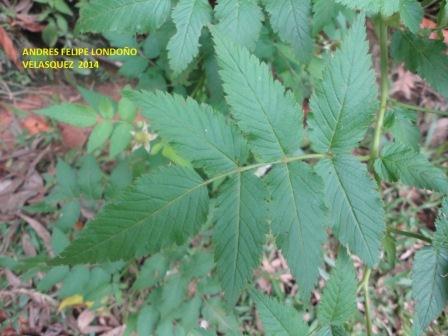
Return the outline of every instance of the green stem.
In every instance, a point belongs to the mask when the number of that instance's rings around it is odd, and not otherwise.
[[[392,228],[388,228],[389,231],[396,234],[413,238],[418,239],[424,241],[428,243],[432,243],[432,240],[429,238],[425,236],[420,234],[407,231],[403,231],[398,229]]]
[[[369,281],[371,273],[371,269],[367,268],[366,267],[365,272],[365,273],[363,277],[363,282],[364,300],[365,312],[366,328],[366,332],[367,336],[371,336],[372,334],[371,310],[370,304],[369,285]]]
[[[427,108],[415,105],[404,103],[394,99],[390,99],[390,103],[393,105],[407,109],[419,112],[431,113],[440,115],[444,116],[448,116],[448,111],[444,111]]]
[[[374,137],[371,149],[369,167],[375,176],[378,182],[380,181],[378,176],[374,173],[373,165],[374,161],[379,157],[381,138],[382,137],[385,114],[387,107],[389,92],[389,83],[388,74],[389,70],[388,43],[388,28],[385,21],[381,16],[379,23],[380,61],[381,74],[380,85],[380,108],[377,114]],[[371,269],[365,266],[364,275],[359,287],[358,290],[363,290],[364,295],[366,330],[367,336],[372,336],[371,308],[370,304],[369,281],[371,273]]]
[[[377,115],[377,120],[375,130],[374,138],[372,146],[370,159],[372,164],[377,157],[378,159],[380,148],[380,143],[382,135],[385,114],[387,107],[388,98],[389,94],[389,83],[388,74],[389,68],[388,64],[389,62],[387,40],[388,42],[388,35],[387,26],[383,18],[380,19],[379,28],[380,52],[381,81],[380,84],[381,89],[380,92],[381,96],[380,101],[380,108]]]
[[[304,154],[304,155],[285,157],[279,160],[254,164],[242,167],[239,167],[218,175],[207,180],[203,182],[200,186],[209,184],[213,182],[232,175],[259,168],[267,165],[286,164],[291,162],[300,161],[314,159],[321,159],[331,157],[330,154]]]

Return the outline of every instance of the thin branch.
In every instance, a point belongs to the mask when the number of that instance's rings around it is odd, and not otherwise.
[[[448,111],[443,111],[419,106],[411,104],[404,103],[394,99],[390,99],[390,103],[393,105],[407,109],[413,111],[419,112],[430,113],[444,116],[448,116]]]

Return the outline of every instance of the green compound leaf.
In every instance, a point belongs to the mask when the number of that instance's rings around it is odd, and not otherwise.
[[[248,148],[246,141],[235,127],[229,125],[221,114],[215,112],[209,105],[200,105],[191,98],[185,99],[178,95],[171,95],[161,92],[153,93],[143,92],[141,93],[134,93],[130,95],[136,104],[143,108],[143,113],[151,122],[151,127],[167,140],[173,143],[177,152],[186,158],[192,160],[197,167],[203,167],[211,174],[222,173],[236,168],[247,160]]]
[[[97,120],[97,114],[91,107],[75,104],[63,103],[65,104],[55,105],[36,111],[37,114],[45,116],[60,122],[72,125],[78,127],[90,127],[96,124]]]
[[[446,45],[441,41],[420,37],[407,32],[396,31],[392,39],[391,52],[394,59],[399,62],[404,62],[406,67],[411,71],[418,74],[430,84],[433,88],[446,97],[448,97],[448,76],[445,75],[448,73],[448,57],[446,54]]]
[[[318,318],[323,324],[330,325],[342,325],[350,319],[356,311],[356,294],[357,284],[356,273],[352,261],[342,248],[335,267],[332,271],[323,293],[322,299],[318,307]]]
[[[311,26],[310,22],[311,8],[310,0],[302,0],[298,1],[294,0],[264,0],[268,12],[270,16],[270,22],[273,29],[280,37],[284,41],[291,44],[299,59],[303,62],[308,62],[311,57],[313,49],[313,42],[311,36]]]
[[[358,16],[350,30],[345,37],[341,47],[328,62],[324,70],[322,82],[318,84],[312,97],[310,105],[312,113],[309,120],[310,134],[310,139],[316,151],[321,152],[331,151],[336,153],[347,152],[354,148],[363,137],[372,119],[376,103],[377,91],[371,58],[368,52],[368,44],[366,40],[365,21],[364,16]]]
[[[216,28],[223,34],[230,38],[234,42],[251,49],[255,48],[255,44],[258,39],[262,24],[263,15],[255,0],[221,0],[215,8],[215,15],[219,22]]]
[[[295,152],[299,149],[299,143],[302,135],[301,124],[301,113],[290,92],[285,93],[285,89],[278,81],[274,81],[271,70],[265,63],[261,63],[255,56],[251,55],[247,49],[235,44],[220,33],[216,29],[212,29],[218,58],[218,62],[221,69],[220,73],[228,102],[232,109],[233,114],[243,132],[248,133],[251,149],[256,156],[264,160],[274,160]]]
[[[406,185],[413,186],[418,188],[427,189],[444,193],[448,193],[448,180],[446,174],[441,170],[432,165],[423,155],[416,152],[405,145],[397,143],[392,143],[386,145],[383,149],[380,158],[375,163],[375,170],[382,178],[388,181],[394,182],[399,180]]]
[[[299,314],[293,307],[285,305],[267,296],[262,294],[257,291],[253,290],[251,294],[256,304],[258,313],[263,324],[264,330],[267,336],[287,336],[308,335],[309,330],[306,324],[301,319]]]
[[[130,33],[141,32],[146,32],[157,29],[165,22],[169,15],[171,8],[171,0],[93,0],[82,4],[78,26],[82,32],[96,32],[101,33],[115,31]]]
[[[172,19],[176,26],[176,33],[170,40],[167,45],[169,62],[171,68],[176,75],[184,71],[198,53],[199,51],[199,40],[202,29],[211,19],[211,9],[207,0],[180,0],[174,9],[172,15]]]
[[[271,193],[272,231],[277,237],[277,243],[285,256],[292,273],[299,285],[299,290],[302,298],[308,299],[318,276],[318,268],[322,261],[322,255],[321,246],[326,237],[325,229],[327,216],[323,193],[324,187],[322,180],[307,164],[300,162],[274,166],[268,176]]]
[[[416,304],[416,310],[414,322],[414,329],[417,335],[421,334],[433,320],[437,318],[443,310],[448,300],[448,282],[446,276],[448,273],[448,254],[446,250],[437,251],[433,248],[429,247],[425,247],[416,253],[412,273],[412,291]]]
[[[253,270],[260,262],[266,235],[268,231],[267,218],[267,193],[264,185],[251,171],[242,174],[234,175],[225,183],[217,200],[215,213],[216,223],[214,230],[215,257],[217,264],[218,274],[227,299],[234,304],[246,282],[251,279]]]
[[[53,263],[58,264],[73,264],[102,262],[133,258],[139,251],[147,251],[154,252],[165,246],[175,243],[182,243],[189,237],[195,233],[205,221],[208,211],[208,196],[207,189],[202,179],[191,169],[173,166],[163,168],[143,176],[136,183],[135,187],[125,193],[119,201],[107,205],[94,220],[89,223],[79,236]]]
[[[330,209],[330,215],[332,219],[333,231],[340,242],[347,246],[356,254],[369,266],[375,265],[379,260],[379,254],[385,226],[384,212],[379,194],[375,183],[368,174],[366,166],[350,155],[339,155],[335,158],[322,160],[316,168],[324,180],[326,187],[325,195]]]

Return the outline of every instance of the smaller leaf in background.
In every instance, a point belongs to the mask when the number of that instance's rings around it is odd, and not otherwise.
[[[110,98],[99,93],[91,90],[86,89],[80,86],[76,87],[85,101],[105,118],[110,118],[113,116],[114,108],[114,103]]]
[[[122,97],[118,104],[118,112],[121,119],[128,122],[133,122],[135,118],[137,113],[137,109],[134,103],[129,99],[125,97]]]
[[[140,56],[131,56],[133,57],[128,57],[124,60],[123,61],[123,65],[120,67],[119,72],[121,75],[132,78],[136,78],[140,76],[145,70],[148,66],[149,65],[148,60]]]
[[[132,182],[133,176],[128,160],[120,161],[112,171],[109,177],[109,184],[106,190],[106,198],[115,198],[121,194]]]
[[[340,12],[343,7],[334,0],[314,0],[313,3],[313,12],[312,31],[313,35],[317,35],[325,26],[331,23],[333,19],[335,19]]]
[[[77,178],[75,170],[65,162],[59,159],[56,168],[56,175],[57,187],[61,193],[65,196],[74,197],[72,196],[77,196],[79,192],[79,188],[77,184]]]
[[[70,242],[64,232],[57,227],[54,227],[52,232],[51,241],[52,249],[55,255],[59,254],[68,246]]]
[[[330,277],[323,292],[323,295],[320,303],[318,307],[318,317],[321,322],[326,325],[342,325],[350,319],[356,311],[356,297],[357,281],[355,269],[352,261],[345,251],[341,247],[335,268],[331,272]]]
[[[169,62],[171,68],[176,75],[184,71],[198,53],[199,51],[199,40],[202,29],[211,19],[211,8],[207,0],[180,0],[172,12],[172,19],[176,26],[176,34],[172,36],[167,45]]]
[[[104,120],[96,125],[93,129],[88,141],[87,146],[87,152],[92,153],[96,150],[101,148],[108,139],[112,132],[114,124],[111,120]]]
[[[133,290],[142,290],[153,286],[159,281],[164,278],[166,273],[168,269],[169,264],[167,258],[163,254],[159,253],[152,256],[146,260],[139,273],[132,287]]]
[[[73,13],[70,8],[65,2],[64,0],[53,0],[52,3],[55,9],[61,13],[71,16],[73,15]]]
[[[420,28],[420,22],[422,21],[424,12],[422,7],[420,3],[416,0],[400,0],[400,6],[399,11],[401,19],[408,29],[413,33],[417,33]]]
[[[448,2],[445,0],[445,2],[440,8],[437,18],[437,22],[439,27],[444,27],[448,26]]]
[[[37,114],[46,116],[59,122],[66,123],[78,127],[90,127],[96,124],[97,120],[97,116],[95,112],[91,107],[75,104],[64,103],[59,105],[55,105],[36,111]]]
[[[89,155],[85,157],[84,156],[81,167],[78,173],[78,184],[82,192],[87,196],[92,199],[98,199],[101,197],[102,191],[101,183],[102,179],[102,172],[96,160],[92,155]]]
[[[62,230],[65,231],[73,227],[73,226],[77,221],[80,215],[80,204],[78,200],[73,200],[63,205],[60,215],[58,219],[55,224],[58,227]]]
[[[58,28],[54,20],[50,18],[47,25],[42,32],[42,38],[46,45],[50,47],[54,47],[58,39]]]
[[[257,310],[263,325],[266,335],[271,336],[287,336],[308,335],[308,328],[304,321],[301,318],[299,312],[292,307],[279,302],[278,301],[258,292],[258,291],[252,289],[251,294],[256,304]]]
[[[69,267],[67,266],[58,266],[51,268],[39,282],[37,286],[37,290],[41,292],[45,292],[50,290],[53,286],[64,279],[65,277],[69,272]]]
[[[70,271],[63,281],[61,288],[59,292],[59,298],[65,298],[74,295],[78,295],[83,293],[85,288],[88,284],[90,277],[90,273],[89,269],[85,266],[74,266]]]
[[[412,111],[401,109],[396,109],[390,112],[393,114],[393,120],[390,129],[395,138],[396,141],[401,143],[410,147],[415,151],[418,152],[420,148],[420,131],[416,124],[415,115]]]
[[[110,148],[109,153],[112,158],[124,151],[130,144],[133,137],[132,134],[133,126],[130,124],[125,122],[121,122],[116,124],[110,138]]]
[[[179,308],[180,304],[184,301],[187,291],[188,283],[188,279],[185,278],[183,274],[173,274],[167,278],[162,290],[162,296],[157,309],[161,312],[161,318],[168,316],[175,312]]]
[[[214,9],[216,18],[218,19],[217,29],[237,43],[242,45],[250,49],[253,49],[258,38],[262,24],[263,14],[256,1],[252,0],[221,0]]]
[[[433,88],[446,97],[448,97],[448,76],[445,75],[448,71],[448,57],[446,53],[447,48],[443,41],[436,40],[432,40],[422,37],[414,35],[408,32],[397,31],[393,34],[391,48],[391,54],[394,59],[399,62],[404,62],[407,69],[419,75],[429,83]]]
[[[413,186],[418,188],[427,189],[440,192],[445,194],[448,193],[448,180],[444,172],[430,163],[426,157],[416,152],[411,148],[399,143],[388,143],[383,149],[380,158],[375,161],[375,171],[384,179],[391,182],[395,182],[399,180],[406,185]]]
[[[340,326],[328,326],[324,327],[317,332],[316,336],[349,336],[348,332],[342,327]]]
[[[159,314],[158,310],[151,306],[147,305],[140,309],[138,314],[137,325],[137,329],[138,335],[150,335],[152,334],[159,319]]]

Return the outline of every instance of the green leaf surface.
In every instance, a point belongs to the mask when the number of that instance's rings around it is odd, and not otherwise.
[[[308,335],[308,327],[300,317],[299,313],[292,307],[281,303],[274,299],[262,294],[257,291],[253,290],[251,294],[256,304],[258,313],[263,324],[264,330],[267,336],[287,336]]]
[[[176,75],[184,70],[185,70],[199,51],[199,39],[203,27],[211,21],[211,9],[207,0],[180,0],[172,12],[172,19],[176,26],[176,33],[170,40],[167,47],[168,51],[169,65]]]
[[[359,14],[343,41],[340,49],[335,52],[334,56],[328,59],[323,75],[323,80],[318,84],[314,93],[311,98],[310,106],[312,113],[309,118],[310,138],[312,144],[316,151],[321,152],[331,151],[337,153],[351,151],[363,137],[373,117],[377,94],[375,75],[372,69],[372,60],[368,52],[368,45],[366,38],[365,18]]]
[[[448,273],[448,254],[446,250],[437,251],[430,247],[425,247],[416,253],[412,273],[412,293],[416,303],[416,316],[417,320],[414,324],[414,328],[417,332],[417,334],[421,334],[432,321],[438,317],[443,310],[448,300],[448,283],[446,277]]]
[[[131,95],[136,103],[143,108],[143,113],[151,122],[151,127],[165,139],[173,143],[177,152],[186,158],[192,160],[196,166],[205,168],[207,172],[215,174],[224,172],[234,169],[246,161],[248,154],[248,147],[245,140],[236,128],[228,124],[223,116],[215,111],[208,105],[200,105],[191,98],[185,99],[178,95],[171,95],[160,92],[154,93],[144,92],[142,93],[135,93]]]
[[[268,231],[267,218],[267,195],[264,184],[251,172],[233,175],[222,188],[217,200],[215,213],[216,223],[214,231],[215,256],[218,274],[227,299],[234,304],[246,282],[251,279],[253,270],[260,262],[266,235]]]
[[[335,267],[330,274],[330,278],[325,287],[321,301],[318,307],[318,318],[323,324],[330,325],[342,325],[352,317],[356,311],[356,298],[357,282],[356,273],[352,261],[348,255],[341,248]]]
[[[92,153],[96,150],[101,148],[105,143],[108,139],[112,133],[114,124],[111,120],[104,120],[96,125],[93,129],[89,137],[87,144],[87,152]]]
[[[410,147],[415,151],[418,152],[420,148],[419,141],[420,143],[420,131],[412,117],[414,112],[400,109],[395,109],[393,112],[393,121],[390,129],[396,141],[401,143]]]
[[[303,299],[308,299],[318,276],[318,268],[322,261],[322,255],[321,246],[326,237],[325,230],[327,218],[326,208],[324,204],[324,186],[321,178],[306,163],[297,162],[288,164],[276,165],[268,175],[268,182],[271,192],[272,231],[277,237],[277,244],[285,256],[292,273],[299,285],[299,291]]]
[[[413,33],[417,33],[420,28],[420,24],[423,18],[424,11],[419,1],[415,0],[400,0],[400,5],[399,10],[400,16],[402,21],[409,30]]]
[[[446,53],[447,48],[443,41],[420,37],[408,32],[396,31],[392,37],[391,53],[394,59],[399,62],[404,62],[406,67],[411,71],[416,73],[429,83],[432,87],[445,97],[448,97],[448,76],[445,75],[448,73],[448,57]]]
[[[317,332],[316,336],[347,336],[349,335],[345,329],[343,327],[339,326],[327,326],[325,327],[324,327]]]
[[[379,260],[379,253],[385,227],[384,212],[380,196],[375,183],[368,174],[366,166],[350,155],[339,155],[332,160],[326,159],[319,162],[317,170],[325,182],[326,186],[325,194],[330,211],[334,233],[341,243],[345,244],[368,265],[373,267]]]
[[[283,41],[292,45],[293,49],[300,61],[307,62],[310,60],[313,49],[313,42],[311,36],[311,24],[310,20],[311,10],[311,0],[264,0],[266,6],[266,10],[269,12],[271,25],[273,29],[280,37]]]
[[[132,258],[139,251],[158,251],[161,247],[176,243],[181,243],[198,231],[199,227],[204,223],[208,212],[208,197],[207,190],[201,178],[191,169],[172,166],[165,167],[143,176],[137,181],[134,188],[124,193],[121,199],[114,203],[108,204],[93,221],[89,223],[79,236],[53,263],[58,264],[67,264],[90,263]]]
[[[253,49],[258,38],[262,25],[263,14],[256,1],[252,0],[221,0],[214,9],[216,18],[218,19],[217,29],[228,37],[234,42],[246,47]]]
[[[237,45],[214,29],[212,31],[214,38],[216,51],[218,58],[218,63],[221,69],[220,73],[227,99],[233,114],[243,132],[248,134],[252,151],[260,158],[266,160],[278,159],[299,149],[299,143],[302,135],[301,126],[301,113],[290,92],[285,93],[285,89],[278,81],[274,81],[271,71],[265,63],[261,63],[255,56],[251,55],[247,49]]]
[[[333,19],[336,18],[339,13],[343,7],[334,0],[314,0],[313,3],[313,14],[312,31],[314,36],[321,31],[325,26],[332,22]]]
[[[78,127],[90,127],[96,124],[97,120],[97,116],[95,112],[91,107],[76,104],[62,103],[64,104],[55,105],[36,111],[37,114],[45,116],[60,122],[72,125]]]
[[[115,125],[114,129],[112,132],[110,139],[110,149],[109,153],[112,158],[124,151],[129,145],[132,139],[131,131],[133,130],[133,126],[131,124],[124,122]]]
[[[118,31],[130,33],[141,32],[146,32],[157,29],[165,22],[169,15],[171,8],[171,0],[94,0],[83,4],[80,11],[80,18],[78,22],[79,29],[83,32],[97,32],[101,33],[114,31]]]
[[[416,152],[412,149],[402,144],[396,143],[389,143],[383,149],[380,157],[375,163],[375,169],[382,178],[388,181],[394,182],[399,180],[404,184],[414,187],[436,191],[447,194],[448,192],[448,180],[446,174],[440,169],[432,165],[423,155]]]
[[[339,3],[346,6],[351,9],[356,10],[362,10],[368,12],[369,14],[373,14],[380,13],[384,16],[389,16],[393,14],[399,10],[399,4],[400,6],[399,0],[335,0]]]

